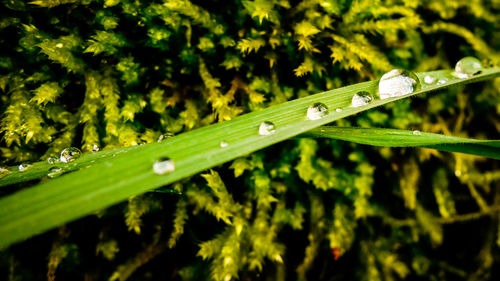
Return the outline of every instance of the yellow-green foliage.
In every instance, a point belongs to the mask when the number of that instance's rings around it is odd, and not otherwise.
[[[419,71],[451,68],[461,56],[476,56],[486,65],[500,64],[500,5],[495,1],[299,0],[190,1],[186,0],[137,1],[133,0],[8,0],[0,3],[0,159],[7,166],[57,156],[65,147],[76,146],[89,153],[96,145],[102,149],[138,145],[157,141],[160,135],[181,133],[304,96],[378,77],[395,67]],[[49,259],[36,261],[43,266],[24,263],[22,251],[12,248],[9,260],[0,256],[0,274],[4,273],[3,261],[9,261],[10,280],[19,280],[21,270],[38,277],[47,274],[49,280],[68,279],[72,271],[82,272],[81,280],[142,280],[170,279],[201,280],[401,280],[488,280],[499,261],[500,231],[498,220],[498,162],[422,149],[374,149],[337,141],[306,139],[293,139],[168,187],[181,194],[154,193],[130,198],[126,203],[98,213],[99,219],[86,218],[67,227],[76,230],[56,239],[51,250],[43,247],[51,237],[41,237],[31,251]],[[335,123],[340,126],[385,127],[427,131],[467,137],[499,139],[500,78],[491,83],[470,87],[457,87],[421,98],[403,100]],[[468,221],[485,217],[476,229]],[[38,270],[48,263],[48,273]]]

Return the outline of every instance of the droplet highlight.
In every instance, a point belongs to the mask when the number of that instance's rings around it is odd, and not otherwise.
[[[82,151],[81,153],[80,149],[74,147],[70,147],[62,150],[60,156],[60,161],[64,163],[68,163],[72,162],[82,155]]]
[[[364,91],[360,91],[353,96],[352,101],[352,107],[358,107],[362,106],[367,105],[372,102],[373,102],[374,99],[372,95],[368,92]]]
[[[477,58],[468,56],[470,57],[465,57],[459,60],[456,64],[455,69],[455,73],[457,77],[462,79],[472,77],[472,76],[480,73],[482,68],[482,64],[481,63]]]
[[[429,84],[433,84],[436,80],[436,78],[429,75],[426,75],[424,78],[424,83]]]
[[[48,171],[47,176],[50,178],[54,178],[60,176],[63,172],[62,168],[58,167],[51,167]]]
[[[98,145],[96,144],[95,143],[92,147],[92,152],[98,152],[100,149]]]
[[[447,83],[449,81],[446,79],[439,79],[437,83],[437,85],[442,85]]]
[[[220,144],[221,149],[222,148],[226,148],[228,145],[228,143],[224,141],[221,141]]]
[[[269,121],[265,121],[261,123],[259,127],[259,135],[263,136],[267,136],[275,133],[276,131],[275,125],[271,122]]]
[[[310,120],[318,120],[323,118],[327,116],[329,112],[328,109],[328,107],[322,103],[315,103],[311,105],[310,105],[307,110],[307,118]]]
[[[334,110],[338,113],[342,112],[342,108],[337,108]]]
[[[411,133],[414,135],[422,135],[422,134],[419,130],[415,130]]]
[[[170,173],[174,171],[175,169],[174,161],[167,157],[163,157],[155,161],[155,163],[153,165],[153,170],[155,174],[162,175]]]
[[[381,99],[402,96],[413,93],[414,91],[419,89],[420,85],[418,78],[414,73],[406,70],[400,69],[394,69],[387,73],[382,76],[379,82],[379,94]]]
[[[170,132],[167,132],[159,136],[157,142],[161,142],[167,139],[168,138],[174,137],[174,134]]]
[[[31,168],[32,166],[31,164],[27,163],[23,163],[18,166],[18,170],[21,172],[23,172]]]

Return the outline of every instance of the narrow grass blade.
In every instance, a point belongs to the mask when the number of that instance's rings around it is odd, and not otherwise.
[[[329,138],[369,145],[389,147],[420,147],[431,148],[444,151],[464,153],[493,158],[500,159],[500,140],[481,140],[448,136],[438,134],[404,130],[379,128],[363,128],[323,126],[312,130],[300,136],[302,137],[325,138]]]
[[[81,169],[41,183],[0,199],[0,248],[4,247],[124,200],[129,197],[160,187],[236,158],[279,142],[344,117],[401,99],[455,85],[468,83],[500,75],[500,68],[484,69],[479,75],[465,79],[452,78],[450,69],[417,74],[422,82],[425,75],[430,74],[439,79],[444,78],[448,79],[448,83],[440,85],[422,85],[421,89],[408,95],[375,101],[368,105],[359,107],[350,107],[352,96],[361,90],[376,94],[378,81],[370,81],[332,90],[291,101],[259,111],[246,114],[229,121],[215,124],[178,135],[160,143],[153,143],[125,150],[114,157],[105,157],[91,164],[83,166],[84,160],[73,162]],[[31,169],[22,173],[14,172],[0,180],[0,185],[10,184],[44,176],[41,170]],[[152,165],[160,157],[170,157],[175,163],[175,172],[159,176],[153,172]],[[312,121],[306,118],[307,109],[311,104],[321,102],[329,108],[330,113],[322,119]],[[259,124],[265,121],[272,121],[276,127],[276,132],[267,136],[258,135]],[[227,146],[221,147],[221,142],[226,142]],[[96,152],[97,157],[106,152]]]

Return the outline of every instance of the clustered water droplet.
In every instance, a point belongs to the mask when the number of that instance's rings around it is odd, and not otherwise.
[[[409,71],[400,69],[394,69],[387,73],[382,76],[379,82],[379,94],[381,99],[401,96],[413,93],[416,89],[417,91],[420,85],[418,78],[415,74]]]
[[[48,171],[47,175],[49,178],[53,178],[57,177],[63,173],[63,172],[62,168],[58,167],[51,167]]]
[[[362,106],[367,105],[373,101],[374,100],[372,95],[368,92],[364,91],[360,91],[353,96],[352,101],[352,106],[354,107],[358,107]]]
[[[173,137],[174,135],[174,134],[170,132],[167,132],[163,134],[159,136],[159,137],[157,141],[157,142],[161,142],[166,139],[169,138]]]
[[[18,170],[21,172],[23,172],[31,168],[32,166],[31,164],[27,163],[22,163],[18,166]]]
[[[318,120],[323,118],[327,116],[329,113],[328,107],[322,103],[313,103],[315,104],[310,105],[307,110],[307,118],[310,120]]]
[[[276,132],[275,126],[272,122],[268,121],[265,121],[261,123],[259,127],[259,135],[263,136],[267,136],[272,134]]]
[[[220,143],[220,147],[223,148],[227,147],[228,145],[228,143],[224,141],[221,141]]]
[[[427,84],[433,84],[436,80],[436,78],[429,75],[426,75],[424,78],[424,82]]]
[[[2,178],[11,172],[10,171],[10,170],[6,168],[2,167],[0,167],[0,178]]]
[[[58,163],[59,161],[60,160],[56,157],[54,156],[50,156],[52,157],[48,157],[47,160],[48,164],[52,165]]]
[[[174,161],[171,159],[167,157],[162,157],[155,161],[153,165],[153,169],[154,173],[159,174],[157,175],[162,175],[173,172],[175,169]]]
[[[64,163],[68,163],[72,162],[82,155],[82,151],[81,153],[80,149],[74,147],[70,147],[62,150],[60,156],[60,161]]]
[[[468,78],[481,72],[482,66],[481,62],[476,58],[472,57],[464,57],[457,62],[455,68],[455,73],[458,78]]]

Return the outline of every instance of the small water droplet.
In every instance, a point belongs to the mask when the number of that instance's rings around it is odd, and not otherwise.
[[[387,73],[382,76],[379,82],[379,94],[381,99],[401,96],[413,93],[414,91],[419,89],[420,84],[417,76],[412,72],[406,70],[400,69],[394,69]]]
[[[426,75],[424,78],[424,82],[427,84],[433,84],[436,80],[436,78],[429,75]]]
[[[168,138],[170,138],[174,136],[174,134],[170,132],[167,132],[159,136],[158,140],[156,141],[159,142],[160,142]]]
[[[413,133],[413,135],[422,135],[420,131],[419,130],[415,130],[411,133]]]
[[[153,165],[153,169],[154,173],[159,174],[157,175],[162,175],[173,172],[175,169],[174,161],[167,157],[163,157],[159,159],[155,161],[155,162]]]
[[[96,144],[94,144],[92,148],[92,152],[98,152],[100,149],[98,145]]]
[[[447,83],[449,81],[446,79],[439,79],[437,83],[437,85],[442,85]]]
[[[353,96],[352,101],[352,105],[353,107],[357,107],[367,105],[373,101],[374,100],[372,96],[369,92],[364,91],[360,91]]]
[[[328,109],[328,107],[322,103],[315,103],[311,105],[310,105],[307,110],[307,118],[310,120],[318,120],[323,118],[327,116],[329,112]]]
[[[0,178],[2,178],[11,172],[10,171],[10,170],[6,168],[2,167],[0,167]]]
[[[472,76],[481,72],[482,66],[481,62],[476,58],[472,57],[468,56],[470,57],[465,57],[459,60],[456,64],[455,69],[455,73],[458,78],[467,78],[472,77]]]
[[[268,121],[265,121],[261,123],[259,127],[259,135],[263,136],[267,136],[272,134],[276,132],[275,126],[272,122]]]
[[[53,156],[52,156],[48,158],[47,159],[48,164],[52,164],[51,165],[55,164],[59,162],[59,159],[57,157]]]
[[[27,163],[23,163],[18,166],[18,170],[21,172],[23,172],[31,168],[32,166],[31,164]]]
[[[68,163],[72,162],[82,155],[82,151],[81,153],[80,149],[73,147],[68,147],[70,148],[66,148],[61,151],[60,160],[60,161],[64,163]]]
[[[56,45],[57,48],[62,48],[63,46],[63,44],[61,43],[59,43],[57,44]]]
[[[228,143],[224,141],[221,141],[220,143],[220,147],[223,148],[227,147],[228,145]]]
[[[47,175],[49,178],[53,178],[57,177],[63,173],[63,170],[59,167],[51,167],[48,171]]]
[[[339,113],[342,112],[342,108],[336,108],[335,111]]]

